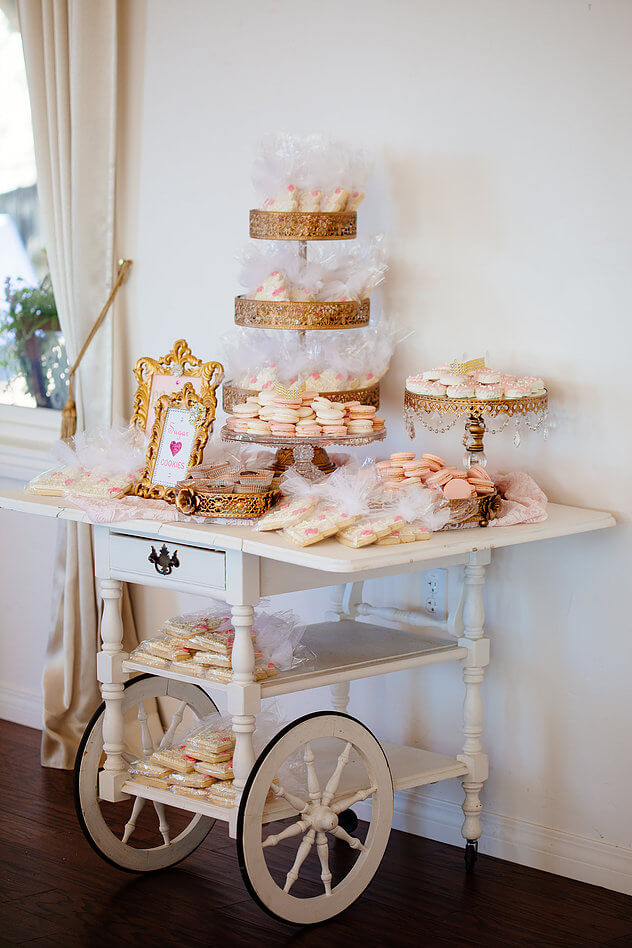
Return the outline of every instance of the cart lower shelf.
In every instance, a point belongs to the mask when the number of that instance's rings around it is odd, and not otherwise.
[[[393,779],[393,790],[404,790],[431,784],[463,775],[468,772],[467,765],[455,758],[420,749],[383,741],[381,745],[387,757]],[[124,792],[170,806],[228,822],[234,821],[236,808],[220,806],[167,791],[148,787],[130,780],[123,785]],[[364,768],[356,754],[349,762],[344,771],[334,801],[366,787],[367,783]],[[316,768],[323,787],[327,777],[334,771],[341,744],[332,739],[329,746],[320,746],[316,761]],[[281,799],[275,799],[265,805],[263,821],[265,823],[296,816],[296,811]]]
[[[262,698],[292,693],[345,681],[349,681],[442,662],[459,660],[467,656],[467,649],[458,645],[455,640],[444,639],[421,632],[406,632],[368,623],[345,620],[309,625],[302,641],[316,656],[314,661],[304,662],[259,683]],[[193,682],[209,692],[226,690],[230,685],[201,678],[196,678],[176,672],[177,665],[167,669],[157,669],[135,661],[126,661],[123,668],[130,673],[146,672],[178,681]]]

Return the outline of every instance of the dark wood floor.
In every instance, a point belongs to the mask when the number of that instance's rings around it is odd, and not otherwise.
[[[64,946],[203,946],[282,945],[321,946],[547,946],[632,946],[632,898],[481,855],[474,876],[464,874],[462,850],[393,831],[382,866],[363,897],[340,917],[318,928],[296,929],[275,922],[252,902],[240,878],[234,845],[218,822],[201,847],[178,867],[143,877],[120,872],[102,861],[84,839],[75,818],[70,773],[44,769],[39,766],[39,732],[0,721],[0,945]]]

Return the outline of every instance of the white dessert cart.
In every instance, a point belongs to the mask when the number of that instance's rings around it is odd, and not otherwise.
[[[249,527],[134,521],[94,527],[95,564],[104,603],[98,669],[104,703],[88,725],[77,759],[75,789],[79,819],[89,840],[102,857],[124,870],[146,872],[174,865],[197,849],[217,819],[225,821],[237,843],[239,863],[247,888],[263,908],[278,918],[296,924],[319,923],[343,911],[364,891],[380,864],[392,828],[393,792],[460,777],[465,792],[463,834],[468,868],[472,868],[481,831],[481,791],[488,774],[488,759],[482,748],[483,712],[481,684],[489,658],[489,639],[485,636],[482,588],[492,549],[611,527],[615,522],[608,513],[550,504],[545,523],[501,528],[475,528],[432,535],[429,541],[352,550],[330,540],[307,549],[297,548],[276,534],[262,534]],[[222,684],[144,666],[129,660],[122,647],[123,631],[120,608],[123,581],[222,599],[230,603],[235,631],[232,684]],[[362,723],[346,714],[350,681],[447,661],[461,662],[465,687],[463,752],[454,757],[380,741]],[[239,805],[228,808],[136,783],[128,774],[130,711],[146,754],[154,749],[146,705],[156,698],[170,698],[176,710],[162,733],[162,744],[169,743],[186,713],[198,720],[216,709],[212,696],[224,691],[236,738],[233,765],[235,786],[241,790]],[[253,608],[262,596],[333,586],[333,620],[308,627],[305,639],[318,656],[312,668],[300,666],[254,683]],[[365,580],[460,564],[464,567],[461,602],[449,628],[400,631],[381,625],[378,618],[410,624],[412,613],[362,602],[362,585]],[[333,710],[308,714],[284,728],[254,759],[253,734],[262,699],[324,686],[333,686]],[[0,507],[81,522],[84,514],[59,500],[16,491],[0,495]],[[133,846],[136,821],[147,800],[152,802],[157,815],[155,844]],[[300,795],[275,778],[285,761],[301,754],[306,791]],[[342,877],[334,879],[328,863],[331,836],[351,847]],[[312,849],[320,862],[320,882],[301,891],[301,866]],[[126,823],[120,836],[111,830],[101,811],[114,803],[124,807]],[[354,836],[358,821],[350,807],[363,800],[371,800],[366,836]],[[166,806],[190,813],[190,822],[172,838],[166,815]],[[288,848],[277,844],[292,837],[298,842],[286,865],[278,859]],[[272,833],[265,826],[283,819],[286,825]],[[364,616],[377,618],[375,624],[357,620]]]

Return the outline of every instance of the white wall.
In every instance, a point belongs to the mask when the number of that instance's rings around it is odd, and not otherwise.
[[[621,0],[478,0],[354,0],[296,4],[285,0],[173,4],[156,0],[134,4],[124,62],[127,81],[119,252],[136,260],[120,330],[128,367],[141,355],[164,352],[183,334],[198,354],[215,357],[217,337],[231,326],[238,267],[234,256],[247,237],[251,163],[257,141],[266,130],[321,131],[349,139],[376,151],[376,178],[359,216],[361,231],[388,233],[392,267],[383,295],[386,310],[416,333],[398,353],[382,390],[391,451],[407,443],[400,413],[403,376],[439,361],[488,350],[495,364],[547,378],[558,424],[547,443],[533,434],[517,451],[507,433],[487,440],[492,467],[530,469],[553,501],[612,509],[621,525],[603,534],[559,540],[494,554],[486,595],[488,628],[494,656],[484,686],[487,746],[493,767],[483,795],[488,816],[482,850],[632,893],[632,829],[629,817],[631,694],[628,675],[632,656],[625,568],[630,556],[629,411],[630,187],[628,167],[632,133],[626,120],[632,83],[629,43],[632,5]],[[462,686],[452,665],[355,684],[350,710],[386,736],[448,752],[458,751]],[[457,843],[461,792],[456,782],[406,796],[399,802],[397,824]],[[460,432],[435,438],[420,433],[415,447],[461,457]],[[155,595],[135,597],[145,631],[172,603]],[[318,620],[323,610],[319,596],[292,597],[304,616]],[[419,601],[413,578],[394,584],[402,607]],[[288,701],[289,714],[326,698],[318,693]],[[367,598],[387,603],[394,590],[374,582]]]

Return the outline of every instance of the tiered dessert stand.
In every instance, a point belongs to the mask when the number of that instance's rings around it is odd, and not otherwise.
[[[302,333],[315,330],[335,330],[367,326],[370,319],[370,299],[339,301],[272,301],[248,299],[242,295],[235,298],[235,324],[248,328],[292,330]],[[250,210],[250,237],[255,239],[290,240],[298,242],[298,252],[303,259],[307,259],[307,242],[314,241],[352,239],[356,237],[357,212],[286,212]],[[324,449],[330,446],[347,447],[364,445],[385,438],[385,429],[364,436],[354,435],[338,438],[286,438],[235,433],[225,426],[220,433],[223,440],[255,443],[276,448],[275,469],[280,474],[292,465],[307,477],[333,471],[336,465]],[[319,393],[335,402],[355,401],[379,407],[379,383],[363,389]],[[224,384],[223,404],[225,411],[231,411],[235,405],[246,400],[254,392]]]
[[[463,442],[466,449],[464,463],[467,469],[474,464],[487,465],[483,440],[486,432],[495,433],[505,428],[512,418],[517,426],[513,443],[520,444],[519,426],[524,423],[532,431],[544,426],[545,437],[548,406],[548,392],[523,397],[483,400],[421,395],[405,390],[404,411],[407,430],[411,439],[415,437],[415,420],[419,421],[427,428],[435,433],[442,433],[451,429],[460,418],[465,418],[465,431]],[[499,419],[490,423],[489,419]]]

